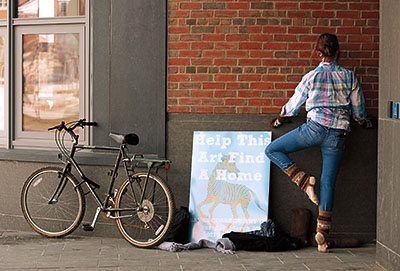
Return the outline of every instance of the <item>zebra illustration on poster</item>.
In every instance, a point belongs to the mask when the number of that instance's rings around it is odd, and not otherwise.
[[[253,197],[257,206],[260,210],[265,212],[261,205],[255,192],[249,188],[242,184],[234,184],[223,180],[220,176],[224,176],[226,173],[234,173],[237,175],[239,172],[235,162],[230,162],[229,157],[225,155],[222,159],[222,161],[217,163],[210,176],[207,189],[207,197],[202,202],[197,205],[201,218],[206,219],[206,215],[202,212],[201,207],[206,204],[213,202],[212,206],[209,210],[209,222],[212,227],[216,227],[212,219],[212,213],[218,204],[229,204],[233,215],[233,219],[238,219],[238,214],[236,209],[239,204],[245,216],[245,220],[239,231],[243,232],[250,216],[247,209],[251,199]],[[226,226],[225,232],[229,232],[230,229],[234,220],[233,220]]]

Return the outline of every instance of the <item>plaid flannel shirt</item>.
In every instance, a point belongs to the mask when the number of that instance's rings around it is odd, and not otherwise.
[[[350,115],[358,122],[362,121],[366,118],[365,101],[360,85],[353,71],[348,70],[340,66],[335,62],[321,62],[315,69],[306,74],[296,88],[294,94],[282,108],[281,116],[288,117],[295,116],[299,114],[301,107],[305,102],[305,108],[307,112],[307,117],[327,127],[338,129],[350,130]]]

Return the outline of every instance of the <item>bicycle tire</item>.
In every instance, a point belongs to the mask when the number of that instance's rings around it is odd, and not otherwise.
[[[150,174],[147,185],[145,195],[141,204],[142,210],[128,211],[116,211],[116,223],[120,232],[127,241],[136,247],[145,248],[151,247],[157,245],[162,242],[168,231],[172,221],[175,208],[174,198],[168,185],[163,179],[156,175]],[[140,185],[143,184],[147,176],[147,172],[138,172],[133,175],[133,183],[128,179],[123,182],[118,191],[115,202],[115,208],[135,208],[140,205],[136,203],[135,196],[139,200],[139,192],[143,191]],[[151,187],[153,190],[148,191]],[[156,198],[152,199],[153,195]]]
[[[56,202],[52,204],[48,203],[56,188],[60,183],[59,181],[62,175],[63,169],[58,167],[44,167],[33,172],[27,179],[24,184],[21,194],[21,204],[22,212],[26,220],[33,230],[46,237],[63,237],[73,232],[79,225],[83,218],[86,204],[84,194],[75,177],[70,173],[65,174],[67,182],[60,196]]]

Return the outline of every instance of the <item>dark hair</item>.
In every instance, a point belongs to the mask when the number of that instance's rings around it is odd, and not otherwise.
[[[317,41],[316,45],[315,50],[319,51],[324,57],[329,57],[331,58],[335,56],[339,49],[339,44],[337,36],[333,34],[327,33],[325,33],[320,35]]]

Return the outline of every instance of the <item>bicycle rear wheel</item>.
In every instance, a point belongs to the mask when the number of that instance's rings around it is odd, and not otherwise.
[[[54,167],[46,167],[33,172],[25,182],[21,194],[21,204],[23,215],[32,228],[37,232],[47,237],[62,237],[68,235],[78,227],[82,220],[85,209],[85,200],[81,186],[75,186],[79,183],[72,174],[66,173],[63,178],[62,168]],[[53,197],[57,190],[61,192],[55,197]]]
[[[158,176],[151,174],[150,173],[146,187],[144,186],[147,175],[147,172],[139,172],[133,175],[133,181],[126,180],[119,189],[116,197],[115,208],[127,209],[115,212],[117,217],[116,222],[118,229],[126,240],[135,246],[144,248],[154,246],[160,243],[167,233],[172,220],[175,207],[173,196],[166,182]],[[142,203],[139,202],[144,190],[144,195]]]

